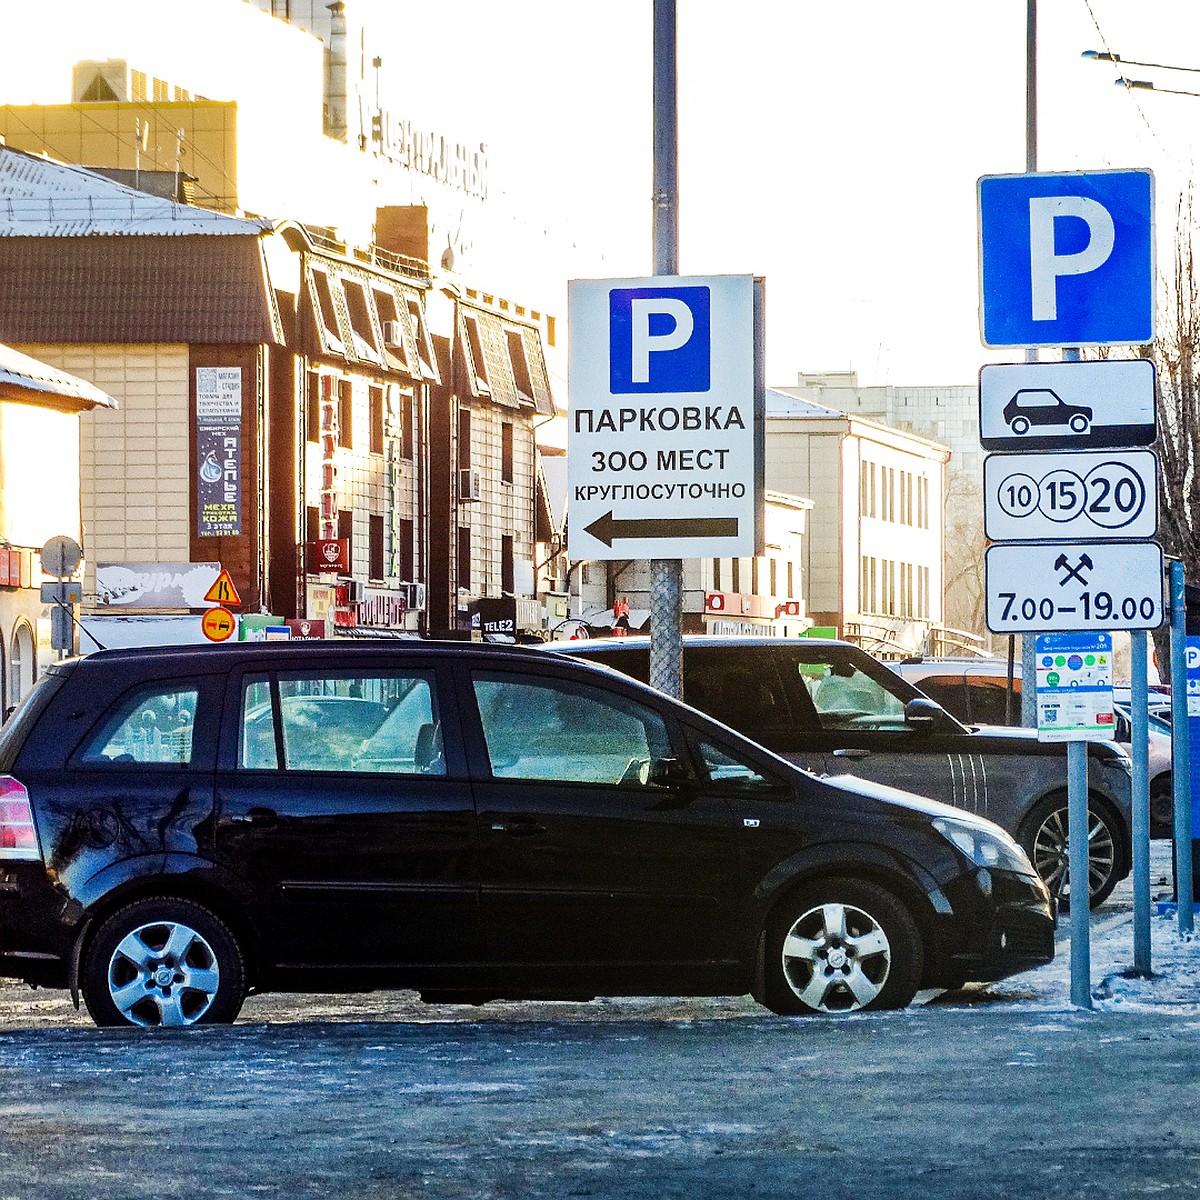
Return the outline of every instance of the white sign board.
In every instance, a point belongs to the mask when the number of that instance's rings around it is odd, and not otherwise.
[[[1111,635],[1106,632],[1038,635],[1035,643],[1038,740],[1047,742],[1101,740],[1113,740],[1115,733],[1115,718],[1113,708],[1113,660]]]
[[[1151,446],[1156,440],[1155,369],[1151,361],[1139,359],[986,365],[980,370],[980,442],[988,450],[1023,451]]]
[[[987,628],[995,633],[1152,629],[1163,623],[1163,562],[1161,548],[1155,543],[1062,542],[1058,543],[1007,543],[990,546],[985,554]]]
[[[1098,537],[1142,540],[1152,538],[1157,531],[1157,458],[1152,450],[1054,453],[988,455],[984,464],[985,532],[992,541],[1019,541]]]
[[[569,290],[570,357],[569,362],[568,503],[569,553],[574,560],[748,556],[761,553],[763,405],[760,285],[750,275],[570,281]]]

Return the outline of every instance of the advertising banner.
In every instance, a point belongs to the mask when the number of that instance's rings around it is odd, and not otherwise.
[[[241,466],[242,415],[242,370],[238,367],[201,367],[196,369],[197,519],[199,537],[236,536],[242,532]]]

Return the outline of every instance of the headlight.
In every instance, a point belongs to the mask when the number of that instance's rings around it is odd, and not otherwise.
[[[943,817],[938,817],[932,823],[934,828],[977,866],[1008,871],[1027,876],[1036,876],[1035,872],[1023,849],[1006,834],[997,829],[987,829],[971,823]]]

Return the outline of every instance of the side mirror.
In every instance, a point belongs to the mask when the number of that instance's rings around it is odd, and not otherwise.
[[[905,723],[919,733],[931,733],[940,722],[943,710],[936,702],[924,697],[911,699],[905,706],[904,713]]]

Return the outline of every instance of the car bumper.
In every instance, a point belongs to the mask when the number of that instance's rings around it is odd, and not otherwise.
[[[945,891],[955,914],[946,920],[938,943],[940,951],[932,962],[927,983],[931,986],[957,986],[966,981],[982,982],[993,981],[1047,964],[1054,959],[1056,918],[1054,903],[1041,880],[1003,871],[979,869],[963,876]]]

